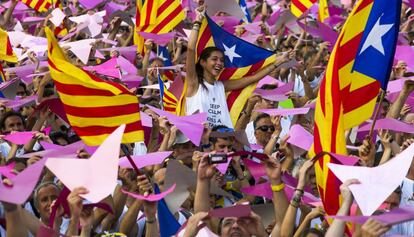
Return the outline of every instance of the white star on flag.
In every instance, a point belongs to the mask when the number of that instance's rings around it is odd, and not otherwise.
[[[163,52],[160,52],[158,56],[158,58],[163,59],[161,60],[165,61],[168,59],[164,57]]]
[[[229,59],[232,64],[234,59],[235,58],[241,58],[241,56],[235,52],[236,48],[236,45],[234,45],[230,48],[223,43],[224,49],[225,49],[224,51],[225,57],[226,55]]]
[[[381,25],[380,22],[382,15],[381,16],[377,21],[371,30],[366,39],[360,52],[361,55],[365,50],[371,46],[377,50],[382,54],[385,55],[384,49],[382,41],[382,37],[392,28],[394,24],[387,24]]]

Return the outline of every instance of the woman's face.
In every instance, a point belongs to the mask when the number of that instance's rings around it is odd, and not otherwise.
[[[220,74],[224,67],[224,56],[222,52],[218,51],[215,51],[211,53],[211,54],[207,59],[206,61],[203,61],[201,65],[202,65],[203,69],[209,73],[213,76],[216,77]]]

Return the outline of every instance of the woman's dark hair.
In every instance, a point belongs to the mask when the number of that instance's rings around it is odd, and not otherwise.
[[[218,51],[222,53],[223,53],[222,50],[216,47],[208,47],[204,49],[203,50],[200,55],[197,63],[196,64],[196,71],[198,83],[205,89],[207,90],[207,88],[204,84],[204,80],[203,79],[204,75],[203,74],[204,70],[200,63],[201,59],[202,60],[206,61],[211,55],[214,52]]]
[[[305,237],[309,234],[314,234],[318,236],[318,237],[322,237],[324,236],[324,232],[323,232],[320,230],[313,228],[310,228],[306,229],[306,230],[302,232],[301,237]]]

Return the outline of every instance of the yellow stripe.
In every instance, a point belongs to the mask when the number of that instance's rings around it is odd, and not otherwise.
[[[297,17],[300,17],[303,13],[302,11],[293,4],[291,4],[291,8],[290,9],[293,15]]]
[[[133,113],[133,114],[118,116],[108,117],[104,118],[100,117],[90,118],[74,116],[67,114],[67,117],[70,122],[72,126],[83,127],[96,126],[111,127],[118,126],[122,123],[128,124],[136,122],[140,120],[140,113]]]
[[[329,16],[328,4],[327,0],[319,0],[319,9],[318,11],[319,15],[319,19],[321,22],[325,22],[323,21],[328,18],[330,15]]]
[[[112,92],[115,95],[122,93],[122,91],[116,87],[109,84],[105,82],[97,82],[90,78],[90,76],[81,69],[65,61],[61,60],[52,60],[55,65],[58,69],[62,71],[62,72],[57,71],[51,67],[50,68],[52,78],[56,81],[63,84],[74,85],[81,85],[93,89],[98,89]],[[76,77],[70,76],[72,75],[76,75]]]
[[[60,97],[63,103],[71,106],[84,108],[93,107],[117,106],[121,106],[126,104],[130,104],[137,103],[137,97],[129,95],[123,95],[125,94],[113,96],[77,96],[67,95],[63,93],[59,92]]]
[[[309,9],[314,3],[313,3],[309,0],[299,0],[303,5]]]
[[[368,5],[363,9],[356,14],[352,16],[352,15],[348,18],[343,28],[345,30],[342,30],[341,34],[343,34],[343,38],[341,42],[340,43],[341,46],[345,44],[345,43],[349,41],[364,30],[366,26],[363,22],[366,22],[370,14],[373,3],[369,4],[371,5]],[[356,7],[355,6],[353,11],[354,11],[358,8]],[[364,1],[359,1],[359,3],[363,2]]]
[[[344,129],[346,130],[354,127],[360,124],[368,119],[372,116],[375,106],[377,97],[376,99],[376,97],[369,102],[360,107],[345,114],[344,115]]]
[[[133,143],[137,141],[141,141],[144,140],[144,134],[143,130],[139,130],[141,131],[135,131],[123,134],[122,143],[126,144],[127,143]],[[97,146],[101,144],[110,134],[102,134],[104,135],[90,136],[83,136],[81,137],[85,144],[89,146]]]

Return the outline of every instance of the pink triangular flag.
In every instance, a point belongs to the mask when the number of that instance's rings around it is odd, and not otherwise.
[[[71,159],[49,158],[46,163],[46,165],[66,187],[72,191],[75,188],[83,186],[90,191],[86,194],[80,196],[94,203],[100,202],[100,201],[109,195],[112,194],[117,184],[119,155],[122,136],[126,125],[122,125],[111,134],[105,140],[92,156],[88,159]]]

